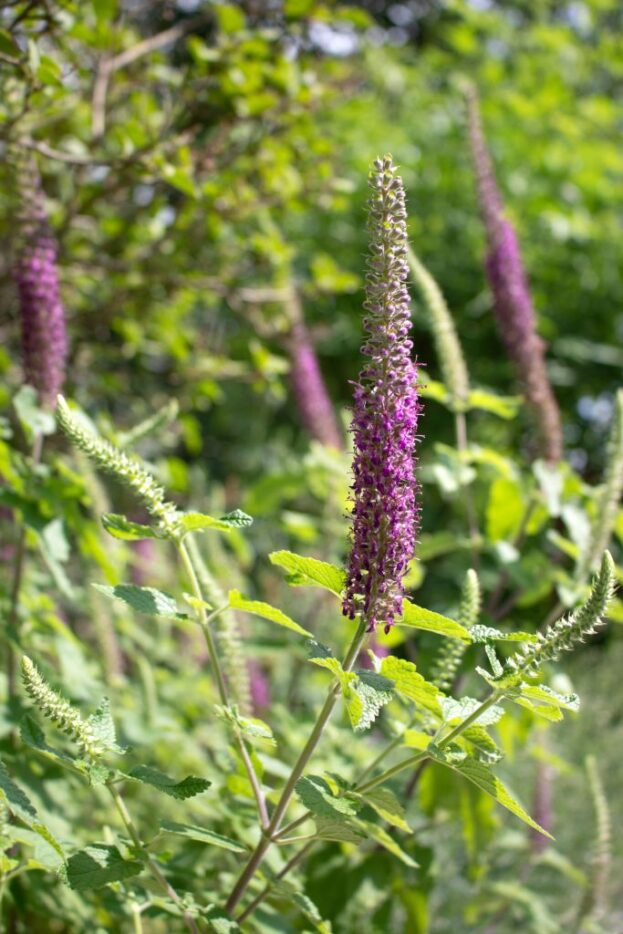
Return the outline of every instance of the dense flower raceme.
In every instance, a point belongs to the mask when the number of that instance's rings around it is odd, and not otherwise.
[[[294,398],[304,427],[313,438],[328,446],[340,449],[344,448],[343,440],[321,371],[315,349],[304,319],[297,294],[293,288],[292,298],[289,304],[292,315],[292,323],[286,344],[290,362],[290,379]]]
[[[48,225],[40,181],[34,163],[17,158],[18,180],[22,205],[19,228],[20,241],[14,266],[14,275],[18,292],[22,332],[23,363],[25,380],[38,391],[40,403],[45,406],[53,406],[64,381],[67,350],[67,337],[64,311],[60,296],[56,244]]]
[[[343,611],[350,619],[361,613],[371,632],[380,623],[388,630],[401,613],[404,591],[402,581],[415,548],[418,513],[414,456],[420,407],[417,388],[417,368],[411,359],[412,342],[408,337],[411,325],[409,297],[405,284],[408,276],[406,214],[403,184],[389,156],[375,162],[370,178],[369,220],[370,250],[367,271],[364,327],[368,335],[361,352],[369,358],[354,389],[354,408],[351,428],[354,438],[352,533]]]
[[[535,312],[515,230],[504,214],[504,210],[493,167],[484,136],[475,92],[471,89],[468,95],[470,141],[474,163],[479,200],[487,234],[488,248],[486,268],[493,295],[499,332],[509,355],[515,364],[527,399],[534,413],[540,432],[540,453],[547,461],[554,463],[560,460],[562,451],[562,433],[559,409],[546,372],[544,343],[537,334]]]

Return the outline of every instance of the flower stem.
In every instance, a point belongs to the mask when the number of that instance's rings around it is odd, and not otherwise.
[[[141,852],[152,875],[167,895],[175,904],[182,914],[187,928],[193,934],[199,934],[199,929],[195,921],[190,914],[186,911],[178,894],[165,877],[141,840],[136,827],[124,801],[118,789],[111,783],[107,781],[106,786],[113,799],[115,805],[123,823],[136,849]]]
[[[226,904],[226,910],[231,913],[243,895],[255,872],[263,860],[265,854],[273,841],[273,836],[279,831],[281,822],[294,792],[295,786],[317,746],[334,709],[340,694],[339,682],[332,685],[307,742],[294,766],[270,821],[247,865],[238,880]],[[342,666],[344,671],[350,671],[355,662],[366,636],[367,621],[361,619],[358,628],[347,652]]]
[[[472,555],[472,560],[474,568],[477,572],[479,565],[479,554],[478,550],[479,534],[477,518],[472,497],[471,490],[467,484],[464,484],[462,490],[468,526]],[[468,451],[467,428],[465,413],[461,411],[455,412],[455,426],[457,449],[462,459],[467,456]]]
[[[237,918],[237,923],[241,924],[270,893],[274,887],[276,882],[282,879],[298,864],[303,860],[313,845],[316,840],[310,840],[289,860],[278,874],[275,879],[270,881],[265,887]]]
[[[197,600],[196,616],[204,635],[208,650],[211,667],[215,678],[220,699],[223,706],[230,707],[229,699],[226,685],[210,623],[226,607],[216,610],[208,616],[205,609],[202,590],[191,558],[184,544],[180,542],[177,547],[182,562],[190,582],[193,593]],[[269,823],[268,811],[264,794],[243,737],[238,728],[234,726],[234,730],[241,757],[254,794],[262,828],[265,829]]]

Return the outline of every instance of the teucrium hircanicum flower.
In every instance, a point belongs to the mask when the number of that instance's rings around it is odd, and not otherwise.
[[[290,380],[294,397],[302,423],[311,436],[323,444],[341,450],[344,446],[342,437],[335,414],[320,367],[314,344],[304,319],[300,300],[295,288],[290,286],[291,296],[287,303],[291,319],[290,330],[285,342],[290,362]]]
[[[93,759],[101,756],[103,751],[101,743],[90,725],[72,705],[47,685],[32,661],[29,657],[23,655],[21,664],[23,682],[26,691],[31,698],[42,715],[53,722],[59,730],[67,735],[77,743],[85,755]]]
[[[577,575],[580,580],[584,579],[609,543],[623,489],[623,389],[619,389],[616,395],[611,429],[608,443],[607,458],[603,485],[597,501],[595,515],[591,527],[590,537],[579,561]]]
[[[515,230],[504,214],[502,199],[497,186],[493,167],[484,137],[475,90],[471,88],[467,94],[469,119],[469,135],[475,169],[479,201],[487,234],[488,250],[486,269],[494,299],[494,304],[500,335],[515,366],[540,434],[540,453],[550,464],[560,460],[562,449],[562,432],[559,409],[546,371],[544,345],[536,330],[536,317]]]
[[[364,326],[368,336],[361,352],[369,358],[354,389],[354,408],[351,428],[354,438],[352,531],[343,612],[352,619],[360,612],[371,632],[378,622],[388,628],[402,614],[403,578],[414,552],[418,514],[414,456],[420,407],[417,389],[417,369],[411,358],[412,343],[408,337],[411,325],[409,298],[406,283],[408,275],[406,217],[404,188],[390,157],[376,160],[369,182],[371,193],[368,206],[370,245],[366,289]]]
[[[64,382],[67,351],[67,338],[64,309],[61,301],[57,264],[57,246],[48,223],[40,180],[34,161],[18,153],[16,157],[18,186],[21,206],[18,228],[19,241],[13,271],[17,287],[21,322],[23,363],[25,380],[37,390],[41,406],[52,406]]]
[[[158,521],[163,530],[175,535],[177,512],[175,506],[166,500],[164,490],[140,462],[87,429],[79,418],[70,410],[62,396],[58,396],[57,411],[59,425],[69,440],[103,471],[113,476],[121,483],[133,491],[143,503],[149,514]]]
[[[432,670],[432,682],[443,691],[447,691],[452,687],[467,647],[466,643],[457,639],[446,639],[435,660]],[[458,622],[463,626],[468,629],[476,624],[479,617],[481,605],[481,594],[479,581],[476,573],[473,569],[469,569],[464,580],[458,616]]]
[[[536,673],[544,662],[557,659],[562,652],[571,650],[588,635],[594,633],[597,627],[602,624],[607,608],[615,590],[615,566],[610,554],[607,550],[603,556],[600,569],[593,583],[592,591],[587,601],[570,615],[557,621],[548,628],[546,632],[538,634],[537,641],[523,646],[521,650],[508,659],[505,666],[504,675],[522,674],[529,675]]]
[[[465,409],[469,393],[469,378],[466,364],[453,320],[444,297],[438,284],[410,247],[408,251],[408,261],[413,279],[421,293],[426,308],[444,384],[449,392],[454,410],[461,411]]]

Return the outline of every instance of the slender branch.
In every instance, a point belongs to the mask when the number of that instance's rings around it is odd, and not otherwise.
[[[221,702],[225,707],[229,707],[229,700],[227,688],[218,656],[217,648],[210,623],[225,607],[219,608],[208,616],[205,609],[201,586],[189,553],[184,544],[180,542],[178,546],[178,551],[190,582],[193,593],[199,603],[195,611],[206,641],[210,662],[217,686]],[[238,728],[234,724],[234,730],[241,757],[254,794],[262,828],[265,829],[269,823],[269,817],[265,797],[244,739]]]
[[[190,914],[186,911],[178,894],[165,877],[141,840],[133,820],[120,793],[114,785],[107,781],[106,786],[113,799],[115,805],[123,823],[135,847],[139,850],[146,860],[146,864],[154,878],[180,911],[187,927],[191,934],[199,934],[199,929],[195,921]]]
[[[473,564],[476,571],[479,569],[479,554],[478,550],[479,534],[477,517],[471,492],[470,487],[466,484],[462,487],[468,525],[471,547]],[[462,459],[468,452],[467,426],[465,412],[455,412],[455,426],[457,449]]]
[[[302,861],[316,841],[311,840],[295,854],[286,864],[274,879],[269,882],[265,887],[238,917],[236,923],[241,924],[251,914],[272,890],[277,882],[284,878],[294,867]]]
[[[226,910],[231,913],[239,901],[273,841],[272,837],[280,828],[281,822],[294,792],[295,786],[317,746],[336,705],[340,692],[340,686],[338,682],[332,685],[308,740],[292,770],[267,828],[233,890],[226,904]],[[345,671],[350,671],[360,651],[366,636],[366,622],[362,618],[347,652],[342,666]]]
[[[211,19],[211,15],[202,14],[180,23],[146,39],[112,57],[102,60],[98,67],[92,97],[92,133],[95,138],[99,138],[104,134],[106,126],[106,100],[110,78],[112,73],[127,66],[140,58],[175,42],[189,32]]]

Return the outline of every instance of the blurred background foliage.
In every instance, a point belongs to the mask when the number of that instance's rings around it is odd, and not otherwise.
[[[181,413],[157,438],[144,438],[139,448],[175,495],[213,509],[243,507],[257,520],[251,532],[211,546],[212,567],[279,602],[279,585],[263,557],[270,548],[287,547],[339,561],[346,547],[347,454],[309,441],[288,382],[294,294],[298,297],[341,423],[346,430],[352,381],[359,370],[367,170],[374,156],[389,150],[401,168],[408,194],[412,245],[441,285],[457,325],[474,384],[507,398],[518,391],[497,335],[483,269],[484,241],[466,140],[464,86],[471,79],[481,94],[484,123],[509,214],[518,229],[564,426],[570,469],[562,469],[556,491],[529,465],[530,426],[522,410],[516,419],[470,413],[470,440],[479,451],[470,467],[456,460],[451,413],[431,399],[427,405],[420,451],[423,488],[422,560],[410,575],[420,603],[448,613],[456,609],[460,583],[471,559],[459,494],[467,470],[488,543],[481,572],[492,589],[501,571],[521,590],[512,623],[533,629],[551,606],[552,587],[568,585],[559,551],[552,562],[551,530],[576,549],[585,531],[623,362],[622,128],[623,12],[619,0],[418,0],[343,4],[298,0],[207,3],[196,0],[18,1],[0,8],[1,140],[35,152],[56,237],[71,344],[68,392],[112,438],[175,398]],[[555,825],[561,848],[526,904],[525,835],[474,797],[440,781],[422,783],[417,883],[376,851],[346,868],[334,844],[344,890],[354,894],[346,910],[331,903],[325,849],[309,865],[310,894],[339,930],[387,930],[396,911],[410,932],[496,930],[558,931],[557,913],[577,896],[595,821],[578,769],[591,749],[607,759],[603,776],[612,806],[620,809],[621,760],[613,754],[623,715],[616,678],[621,645],[615,630],[572,663],[587,706],[576,728],[531,740],[534,760],[551,756],[563,789]],[[155,723],[198,728],[206,683],[196,671],[184,685],[162,675],[173,664],[171,627],[148,639],[120,610],[115,621],[121,646],[106,649],[106,612],[81,584],[85,565],[99,565],[92,576],[114,582],[137,558],[93,529],[91,518],[112,492],[116,512],[123,494],[100,486],[82,463],[66,460],[8,505],[34,508],[33,528],[48,529],[48,568],[32,571],[41,590],[27,607],[36,645],[58,639],[58,664],[73,673],[82,653],[72,631],[98,651],[123,652],[144,694],[140,705],[111,655],[125,733],[137,742],[156,741]],[[0,165],[0,401],[6,413],[21,382],[18,309],[11,271],[16,194],[10,158]],[[298,710],[314,699],[291,671],[278,662],[284,647],[261,629],[246,644],[271,670],[275,695]],[[425,314],[414,295],[415,349],[430,381],[441,379]],[[317,600],[297,594],[297,619],[314,618],[322,634],[346,631]],[[533,759],[513,770],[511,750],[530,730],[519,718],[505,743],[515,786],[533,782]],[[154,690],[142,654],[156,664],[163,713],[144,721]],[[102,675],[91,659],[75,696],[89,695]],[[2,477],[18,490],[20,469],[3,449]],[[174,576],[171,567],[148,558],[149,584]],[[282,730],[295,747],[298,727],[282,708]],[[512,548],[524,520],[529,528],[520,562]],[[463,843],[444,825],[447,815],[464,823]],[[428,661],[436,643],[423,636],[417,655]],[[613,725],[606,749],[598,733],[606,715]],[[185,757],[201,759],[201,730]],[[436,890],[434,882],[450,861],[456,868]],[[539,501],[528,524],[525,511],[528,498]],[[44,592],[51,572],[55,595]]]

